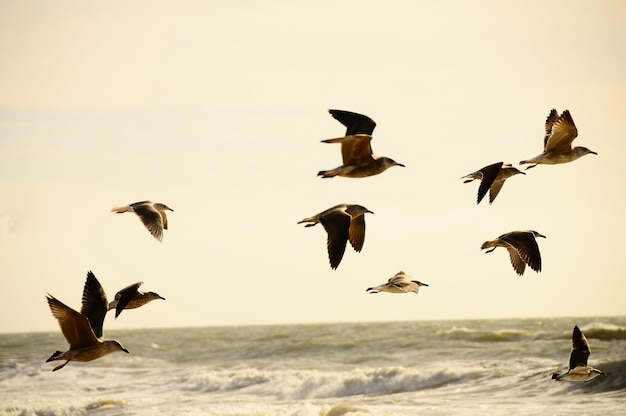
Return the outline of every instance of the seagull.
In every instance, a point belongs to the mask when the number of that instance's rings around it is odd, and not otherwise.
[[[402,270],[389,279],[387,283],[382,284],[378,286],[368,288],[366,291],[373,294],[381,292],[398,293],[407,293],[412,292],[418,294],[420,286],[429,286],[428,284],[420,282],[416,280],[411,280],[411,276],[407,275]]]
[[[129,353],[117,340],[102,339],[102,330],[104,318],[108,310],[106,295],[100,284],[93,273],[89,270],[84,287],[82,298],[82,307],[80,313],[67,306],[48,293],[47,300],[52,313],[58,321],[64,336],[70,345],[69,351],[56,351],[45,361],[66,360],[63,364],[57,366],[51,371],[56,371],[62,368],[70,361],[76,361],[85,362],[97,359],[112,352],[121,351]]]
[[[153,300],[159,299],[166,300],[155,292],[142,292],[137,289],[144,283],[142,282],[137,282],[122,289],[116,293],[114,300],[109,303],[108,310],[116,309],[115,318],[117,318],[124,309],[130,309],[137,308],[146,304]]]
[[[479,187],[477,199],[477,204],[479,204],[486,194],[488,190],[490,194],[489,203],[493,202],[500,191],[506,179],[517,174],[526,174],[511,165],[512,164],[504,164],[502,161],[485,167],[477,171],[462,177],[461,179],[469,178],[464,181],[465,184],[474,180],[481,180],[481,183]]]
[[[541,258],[539,248],[535,239],[538,237],[546,238],[544,235],[532,230],[526,231],[514,231],[501,235],[496,240],[487,241],[482,244],[481,249],[493,248],[485,253],[490,253],[498,247],[505,247],[509,253],[511,263],[514,269],[520,276],[524,274],[526,263],[532,269],[537,272],[541,272]]]
[[[344,254],[348,239],[355,251],[360,252],[364,244],[365,232],[365,220],[364,213],[374,213],[361,205],[349,204],[341,204],[328,209],[314,216],[300,220],[297,224],[306,223],[305,227],[311,227],[321,222],[328,235],[327,240],[327,246],[330,263],[332,269],[336,269],[340,263]]]
[[[585,147],[571,147],[572,142],[577,137],[578,132],[569,110],[565,110],[559,117],[556,109],[552,109],[546,120],[545,126],[546,134],[544,140],[544,149],[543,153],[533,158],[521,161],[520,164],[533,164],[525,169],[527,170],[540,164],[558,164],[571,162],[587,154],[598,154]]]
[[[162,241],[163,231],[168,229],[168,224],[165,211],[168,210],[173,212],[173,210],[164,204],[160,203],[156,203],[149,201],[143,201],[120,207],[115,207],[110,211],[116,213],[133,212],[138,215],[145,226],[157,240]]]
[[[572,336],[572,346],[569,364],[569,370],[562,374],[554,373],[551,378],[560,381],[589,381],[601,375],[606,376],[604,372],[598,369],[586,365],[590,354],[590,347],[586,338],[578,326],[575,325]]]
[[[331,170],[322,171],[318,172],[318,176],[325,178],[333,177],[338,175],[345,177],[358,178],[376,175],[381,173],[390,167],[397,166],[406,167],[404,165],[386,157],[378,157],[373,155],[371,147],[372,134],[376,124],[372,119],[364,115],[342,110],[329,110],[330,114],[347,128],[346,134],[344,137],[322,140],[325,143],[341,143],[341,148],[343,161],[342,165]]]

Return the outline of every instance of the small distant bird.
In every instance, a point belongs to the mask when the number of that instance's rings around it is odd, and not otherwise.
[[[588,342],[581,330],[575,325],[572,336],[572,346],[569,364],[569,369],[566,373],[560,374],[556,373],[552,375],[552,379],[566,381],[574,381],[578,382],[583,381],[589,381],[601,375],[606,376],[604,372],[598,369],[588,366],[587,365],[589,355],[591,350]]]
[[[317,173],[325,179],[339,175],[345,177],[358,178],[376,175],[381,173],[390,167],[397,166],[406,167],[404,165],[386,157],[378,157],[373,154],[371,147],[372,134],[376,124],[372,119],[364,115],[342,110],[329,110],[330,114],[337,120],[347,127],[346,135],[344,137],[322,140],[325,143],[341,143],[341,148],[343,161],[343,165],[331,170],[321,171]]]
[[[498,247],[505,247],[509,254],[511,263],[514,269],[520,276],[524,274],[526,264],[532,269],[537,272],[541,272],[541,258],[539,248],[536,241],[536,237],[546,238],[544,235],[532,230],[526,231],[514,231],[501,235],[496,240],[487,241],[482,244],[481,249],[493,248],[485,253],[489,253],[493,251]]]
[[[365,232],[365,220],[364,213],[374,213],[361,205],[349,204],[341,204],[328,209],[314,216],[300,220],[297,224],[306,223],[305,227],[311,227],[321,222],[328,235],[327,240],[327,247],[331,268],[336,269],[342,260],[348,240],[356,252],[360,252],[364,244]]]
[[[168,223],[165,211],[168,210],[173,212],[173,210],[164,204],[160,203],[156,203],[149,201],[140,201],[126,206],[113,208],[111,211],[116,213],[133,212],[138,215],[138,216],[145,226],[157,240],[162,241],[163,231],[168,229]]]
[[[92,272],[88,272],[82,296],[82,307],[80,313],[67,306],[48,293],[47,300],[52,313],[58,321],[64,336],[70,345],[69,351],[56,351],[45,361],[66,360],[63,364],[57,366],[51,371],[56,371],[62,368],[70,361],[76,361],[85,362],[97,359],[112,352],[121,351],[129,353],[117,340],[102,339],[102,331],[104,318],[108,310],[106,295],[100,284]]]
[[[545,127],[546,134],[544,140],[544,150],[542,154],[530,159],[520,161],[520,164],[534,164],[526,168],[527,170],[540,164],[559,164],[571,162],[587,154],[598,154],[585,147],[571,147],[572,142],[577,137],[578,132],[569,110],[565,110],[559,117],[556,109],[552,109],[546,120]]]
[[[493,202],[500,191],[506,179],[517,174],[526,174],[509,164],[503,164],[503,162],[499,162],[485,167],[477,171],[462,177],[461,179],[470,178],[463,181],[466,183],[476,180],[481,180],[481,182],[478,190],[477,203],[478,205],[489,190],[490,195],[489,204]]]
[[[382,284],[378,286],[368,288],[366,291],[373,294],[381,292],[398,293],[407,293],[412,292],[418,294],[420,286],[429,286],[428,284],[415,280],[411,280],[411,276],[407,275],[402,270],[389,279],[387,283]]]
[[[137,289],[144,283],[142,282],[137,282],[122,289],[116,293],[114,300],[109,303],[108,310],[116,309],[115,318],[117,318],[124,309],[132,309],[140,307],[148,303],[153,300],[159,299],[166,300],[155,292],[142,292]]]

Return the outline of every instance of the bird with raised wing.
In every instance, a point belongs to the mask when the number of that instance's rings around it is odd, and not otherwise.
[[[173,210],[164,204],[160,203],[156,203],[149,201],[141,201],[125,206],[119,207],[115,207],[110,211],[116,213],[133,212],[137,215],[144,225],[157,240],[162,241],[163,235],[163,230],[168,230],[168,221],[165,211],[168,210],[173,212]]]
[[[536,164],[560,164],[574,161],[583,156],[589,154],[597,154],[597,153],[585,147],[579,146],[573,148],[571,147],[573,140],[577,137],[578,132],[569,110],[565,110],[559,117],[557,110],[553,108],[546,119],[545,127],[544,148],[543,153],[533,158],[520,161],[520,165],[525,164],[533,164],[525,169],[529,169],[538,165]]]
[[[575,326],[572,335],[572,346],[569,363],[569,369],[567,372],[560,374],[556,373],[552,375],[552,379],[560,381],[573,381],[578,382],[585,381],[589,381],[601,375],[606,376],[605,372],[587,365],[589,355],[591,351],[588,341],[578,326]]]
[[[484,242],[480,249],[492,248],[485,253],[490,253],[498,247],[502,247],[506,248],[509,254],[511,263],[514,269],[519,276],[523,275],[527,265],[536,272],[541,272],[541,257],[538,245],[536,241],[536,237],[546,238],[544,235],[532,230],[526,231],[514,231],[501,235],[497,239]]]
[[[62,368],[71,361],[85,362],[97,359],[110,353],[118,351],[129,352],[116,340],[102,339],[103,322],[108,309],[108,305],[106,295],[100,284],[91,271],[87,275],[83,291],[81,313],[75,311],[49,294],[47,296],[47,300],[52,313],[58,321],[63,334],[70,346],[66,352],[56,351],[45,361],[66,360],[63,364],[57,366],[52,371],[56,371]]]
[[[332,269],[336,269],[340,263],[344,254],[348,240],[356,252],[360,252],[364,244],[365,232],[365,220],[364,213],[374,213],[361,205],[351,204],[340,204],[308,218],[299,221],[298,224],[303,223],[307,223],[304,227],[310,227],[320,223],[322,224],[327,233],[327,247],[330,264]]]
[[[376,124],[372,119],[364,115],[342,110],[329,110],[330,114],[347,128],[345,136],[337,138],[322,140],[325,143],[341,143],[341,148],[343,164],[335,169],[319,171],[317,175],[326,178],[340,176],[354,178],[358,178],[376,175],[381,173],[392,166],[399,166],[404,167],[406,166],[387,157],[378,157],[373,154],[371,147],[372,134]]]
[[[464,183],[472,182],[474,180],[481,180],[477,197],[477,204],[479,204],[489,190],[490,196],[489,201],[490,205],[495,199],[504,184],[505,180],[517,174],[526,174],[511,165],[512,164],[504,164],[502,161],[482,168],[482,169],[464,176],[459,179],[466,179]]]
[[[387,280],[387,282],[378,286],[368,288],[366,291],[373,294],[381,292],[396,293],[408,293],[412,292],[418,294],[420,286],[429,286],[428,284],[415,280],[410,280],[413,278],[401,271],[392,277]]]

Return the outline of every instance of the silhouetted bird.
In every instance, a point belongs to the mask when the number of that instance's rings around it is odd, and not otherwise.
[[[163,231],[168,229],[168,223],[165,211],[168,210],[173,212],[173,210],[164,204],[160,203],[154,203],[150,201],[140,201],[126,206],[113,208],[111,211],[116,213],[133,212],[138,215],[138,216],[144,225],[157,240],[162,241]]]
[[[485,167],[475,172],[468,174],[460,179],[470,178],[463,181],[466,183],[476,180],[481,180],[477,197],[477,204],[481,202],[481,201],[489,190],[490,196],[489,204],[493,202],[500,191],[506,179],[517,174],[526,174],[509,164],[503,164],[503,162],[499,162]]]
[[[327,247],[331,268],[336,269],[340,263],[344,254],[348,240],[356,252],[360,252],[364,244],[365,232],[365,220],[364,213],[374,213],[361,205],[345,204],[341,204],[324,211],[314,216],[299,221],[298,224],[307,222],[306,227],[311,227],[321,222],[328,235],[327,240]]]
[[[546,238],[544,235],[532,230],[526,231],[514,231],[501,235],[496,240],[487,241],[482,244],[481,249],[493,248],[485,253],[490,253],[498,247],[505,247],[509,253],[511,264],[519,276],[523,275],[526,264],[532,269],[537,272],[541,272],[541,255],[536,241],[536,237]]]
[[[381,292],[398,293],[408,293],[412,292],[418,294],[420,286],[429,286],[428,284],[415,280],[411,280],[411,276],[407,275],[402,270],[392,277],[387,280],[387,282],[378,286],[368,288],[366,291],[373,294]]]
[[[321,141],[325,143],[341,143],[341,148],[343,164],[335,169],[318,172],[318,176],[325,178],[333,177],[338,175],[345,177],[357,178],[370,176],[378,174],[393,166],[399,166],[404,167],[404,165],[386,157],[380,157],[374,156],[371,147],[372,134],[376,124],[372,119],[364,115],[342,110],[329,110],[330,114],[347,128],[345,137],[323,140]]]
[[[591,351],[587,339],[579,328],[575,325],[572,336],[572,346],[569,363],[569,369],[566,373],[560,374],[556,373],[552,375],[552,379],[567,381],[589,381],[601,375],[606,376],[605,372],[587,365],[589,355]]]
[[[546,134],[544,140],[544,149],[543,153],[533,158],[521,161],[520,164],[534,164],[526,168],[527,169],[534,167],[538,164],[559,164],[571,162],[587,154],[598,154],[585,147],[571,147],[572,142],[577,137],[578,132],[570,113],[567,109],[559,117],[556,109],[552,109],[546,120],[545,127]]]
[[[129,352],[117,340],[108,340],[102,338],[103,321],[108,309],[107,299],[104,291],[92,272],[88,272],[83,292],[81,313],[77,312],[64,304],[48,293],[47,300],[52,313],[58,321],[64,336],[70,345],[69,350],[63,352],[58,350],[45,361],[66,360],[63,364],[56,366],[53,371],[61,369],[70,361],[76,361],[85,362],[97,359],[112,352],[120,351]]]

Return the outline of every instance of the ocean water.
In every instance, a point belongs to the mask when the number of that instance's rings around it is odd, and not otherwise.
[[[124,330],[105,334],[121,341],[131,354],[115,353],[89,363],[70,363],[58,372],[50,372],[58,362],[44,363],[51,352],[68,347],[60,332],[0,335],[0,414],[25,416],[86,415],[285,415],[297,416],[382,415],[626,415],[626,318],[580,318],[407,322]],[[567,370],[573,325],[579,325],[589,340],[592,349],[589,364],[605,371],[609,375],[584,383],[557,382],[551,379],[551,373]]]

